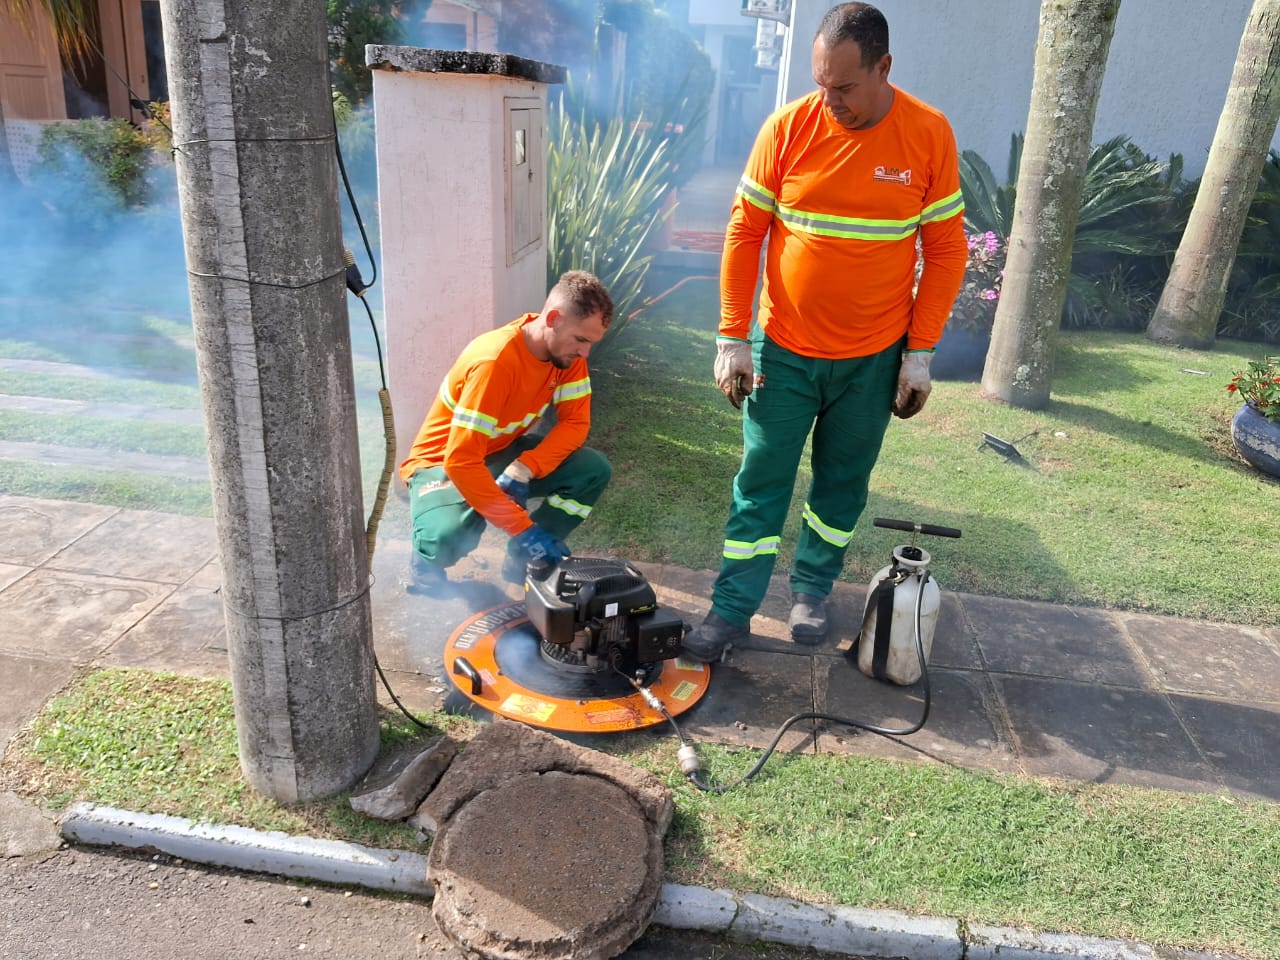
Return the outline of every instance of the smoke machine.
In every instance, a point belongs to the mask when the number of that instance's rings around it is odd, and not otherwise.
[[[445,646],[445,667],[459,691],[471,702],[497,714],[548,729],[569,732],[615,732],[658,724],[691,708],[707,690],[710,674],[708,666],[680,657],[686,625],[679,617],[659,609],[652,586],[638,569],[624,560],[570,557],[555,564],[529,564],[523,601],[483,613],[461,624]]]

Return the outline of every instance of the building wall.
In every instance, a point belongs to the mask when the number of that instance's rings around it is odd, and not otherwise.
[[[1198,176],[1203,169],[1225,98],[1243,28],[1252,5],[1251,0],[1217,0],[1210,6],[1199,0],[1125,0],[1121,5],[1094,126],[1094,143],[1124,134],[1147,153],[1163,159],[1173,152],[1183,153],[1186,176]],[[876,0],[889,22],[893,83],[942,109],[952,121],[960,148],[976,150],[1003,177],[1011,135],[1025,130],[1033,75],[1039,4],[1036,0]],[[814,90],[811,72],[811,45],[819,20],[831,4],[825,0],[796,0],[782,65],[778,104]]]
[[[752,72],[749,79],[731,77],[729,54],[731,44],[754,44],[757,19],[741,16],[739,3],[725,0],[689,0],[689,21],[692,27],[701,31],[701,41],[717,77],[708,111],[707,138],[702,157],[704,165],[739,166],[744,162],[755,133],[773,108],[777,83],[777,73],[759,70]]]
[[[66,118],[66,109],[62,86],[61,64],[51,24],[42,7],[34,4],[29,24],[20,23],[13,15],[0,10],[0,106],[6,119],[50,120]]]

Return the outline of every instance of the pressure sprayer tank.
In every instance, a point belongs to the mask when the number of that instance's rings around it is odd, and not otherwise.
[[[923,589],[923,596],[920,600],[920,638],[926,664],[929,658],[940,606],[940,589],[932,577],[926,577],[930,554],[921,548],[903,545],[893,549],[893,563],[879,570],[869,584],[858,645],[858,667],[864,674],[902,685],[912,684],[922,676],[916,642],[916,605]],[[886,644],[884,636],[877,645],[877,629],[882,609],[880,587],[887,581],[899,581],[892,588],[892,609]]]

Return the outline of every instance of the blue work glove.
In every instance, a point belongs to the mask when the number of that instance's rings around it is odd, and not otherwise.
[[[529,482],[532,478],[532,473],[530,469],[518,460],[514,460],[496,480],[498,487],[522,509],[526,508],[529,495]]]
[[[570,556],[570,550],[562,540],[550,534],[536,523],[513,539],[527,557],[532,561],[538,562],[557,563],[561,560]]]

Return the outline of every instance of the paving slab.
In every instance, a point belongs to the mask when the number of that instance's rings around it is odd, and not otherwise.
[[[47,561],[47,566],[61,570],[92,573],[165,583],[181,584],[216,557],[218,551],[213,520],[205,517],[181,516],[150,511],[120,510],[61,550]]]
[[[110,667],[132,667],[210,677],[225,676],[229,670],[224,605],[218,591],[185,586],[176,589],[99,657],[94,665]]]
[[[1280,766],[1277,742],[1280,737],[1280,704],[1253,704],[1186,695],[1172,695],[1170,699],[1174,709],[1191,736],[1225,785],[1232,790],[1271,801],[1280,801]]]
[[[679,718],[680,728],[692,739],[709,739],[722,743],[760,747],[767,747],[781,724],[795,714],[814,711],[812,658],[793,654],[735,648],[726,661],[712,664],[710,686],[700,702]],[[777,748],[784,752],[813,752],[814,722],[805,720],[793,725]]]
[[[162,602],[175,589],[170,585],[84,574],[39,569],[0,592],[0,621],[7,626],[0,638],[0,653],[37,657],[77,664],[89,663]]]
[[[1150,687],[1153,682],[1147,670],[1127,643],[1112,616],[1104,611],[1039,604],[1023,601],[965,595],[963,605],[988,669],[994,672],[1072,679],[1076,681]]]
[[[4,696],[0,696],[0,756],[10,738],[41,710],[46,702],[71,681],[76,672],[75,665],[62,661],[11,655],[0,653],[0,675],[3,679]]]
[[[993,679],[1007,708],[1024,771],[1030,775],[1191,791],[1217,790],[1221,787],[1213,769],[1206,763],[1184,729],[1167,698],[1159,692],[1050,679],[996,675]]]
[[[1146,616],[1121,616],[1119,621],[1150,664],[1157,682],[1166,690],[1234,699],[1280,703],[1280,647],[1264,630],[1223,624]]]
[[[11,496],[5,496],[0,502],[0,527],[6,534],[0,541],[0,562],[30,566],[38,566],[117,512],[119,508],[96,505]]]
[[[0,563],[0,590],[2,590],[11,584],[15,582],[32,571],[34,567],[16,564]]]
[[[899,737],[884,736],[853,727],[835,724],[819,727],[818,750],[824,752],[878,756],[899,759],[925,759],[968,767],[1012,773],[1018,768],[1010,734],[1005,728],[995,693],[983,673],[930,666],[929,673],[932,699],[926,727],[915,733]],[[906,687],[881,682],[864,675],[851,662],[835,661],[828,663],[816,662],[815,691],[821,711],[891,729],[903,729],[915,724],[922,715],[924,702],[923,682]]]

